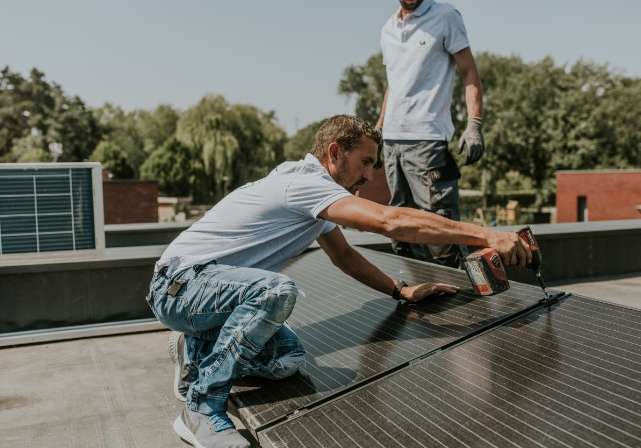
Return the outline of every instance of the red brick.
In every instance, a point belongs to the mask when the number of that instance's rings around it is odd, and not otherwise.
[[[641,213],[636,208],[641,205],[641,170],[604,170],[602,171],[560,171],[556,173],[557,186],[556,205],[556,216],[557,222],[576,222],[578,197],[585,196],[587,200],[588,220],[592,221],[626,219],[641,219]]]
[[[105,224],[147,223],[154,222],[158,222],[158,198],[159,192],[158,183],[154,181],[141,181],[113,180],[103,182],[104,214]]]

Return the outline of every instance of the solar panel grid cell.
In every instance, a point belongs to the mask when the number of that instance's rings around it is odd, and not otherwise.
[[[430,447],[434,446],[555,447],[641,447],[641,336],[641,313],[581,297],[572,296],[557,306],[538,310],[433,356],[304,415],[260,433],[263,446],[313,447],[338,446],[385,446]],[[316,431],[312,438],[309,434],[310,428]]]
[[[264,381],[243,382],[233,390],[232,397],[241,414],[253,430],[319,400],[325,400],[349,387],[396,368],[505,317],[531,306],[539,301],[540,293],[536,288],[524,286],[514,291],[489,299],[473,296],[465,273],[455,270],[447,270],[424,263],[362,249],[363,253],[385,271],[413,283],[427,281],[447,281],[461,286],[462,290],[456,297],[438,298],[417,306],[404,305],[353,280],[333,267],[324,253],[317,251],[304,254],[282,271],[293,278],[307,296],[299,298],[289,323],[299,336],[308,351],[307,362],[301,375],[276,383]]]

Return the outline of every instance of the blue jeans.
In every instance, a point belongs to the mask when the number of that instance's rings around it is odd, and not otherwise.
[[[229,393],[234,379],[248,375],[274,379],[284,378],[295,373],[304,361],[305,352],[297,336],[285,323],[292,311],[299,292],[294,282],[284,275],[259,269],[234,267],[213,262],[206,265],[196,266],[170,277],[165,274],[163,269],[155,273],[151,283],[148,299],[151,308],[159,321],[171,329],[185,333],[187,357],[196,368],[189,369],[197,373],[186,396],[188,409],[209,415],[226,411]]]

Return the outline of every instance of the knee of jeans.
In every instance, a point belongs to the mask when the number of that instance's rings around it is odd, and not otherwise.
[[[269,308],[271,310],[270,315],[270,319],[276,322],[283,323],[291,314],[294,308],[299,291],[294,282],[290,280],[287,280],[280,283],[274,288],[271,290],[268,298],[271,302]]]

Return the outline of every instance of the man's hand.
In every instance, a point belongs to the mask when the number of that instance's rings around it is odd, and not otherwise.
[[[473,164],[482,158],[485,150],[483,136],[481,131],[482,121],[480,117],[473,117],[468,120],[467,126],[459,141],[459,151],[461,152],[466,151],[465,165]]]
[[[459,288],[452,285],[441,283],[425,283],[413,286],[406,286],[400,289],[400,296],[406,301],[412,303],[419,302],[431,296],[440,296],[446,294],[454,294],[458,292]]]
[[[517,266],[524,267],[532,261],[532,254],[528,245],[519,237],[517,233],[511,232],[504,232],[490,231],[488,237],[489,246],[497,250],[505,266]]]

